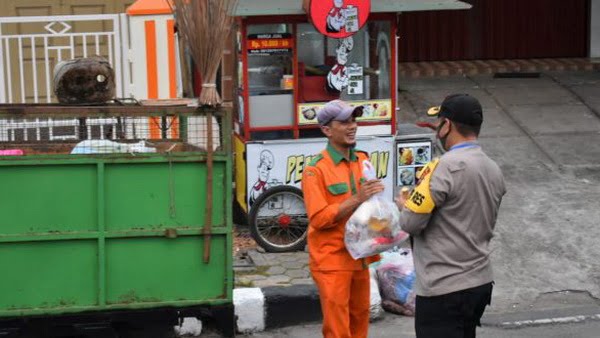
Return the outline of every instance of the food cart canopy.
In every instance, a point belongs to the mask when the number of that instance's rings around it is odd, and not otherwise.
[[[471,9],[471,5],[462,1],[454,0],[371,0],[371,13],[392,12],[400,12],[419,11],[440,10]],[[236,16],[282,15],[300,15],[305,14],[302,0],[240,0],[236,12]]]

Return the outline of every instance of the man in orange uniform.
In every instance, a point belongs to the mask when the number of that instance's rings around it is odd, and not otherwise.
[[[309,264],[312,276],[319,290],[321,306],[324,318],[322,331],[325,338],[366,338],[368,330],[370,299],[370,283],[368,265],[377,260],[378,256],[355,260],[351,257],[344,244],[345,225],[352,213],[365,201],[373,195],[384,190],[383,184],[379,180],[365,181],[362,177],[362,161],[369,159],[366,153],[354,149],[357,126],[356,117],[362,116],[362,107],[355,108],[340,100],[335,100],[326,104],[317,114],[317,118],[323,132],[329,141],[327,146],[304,170],[302,184],[306,208],[309,219],[308,242],[310,258]]]

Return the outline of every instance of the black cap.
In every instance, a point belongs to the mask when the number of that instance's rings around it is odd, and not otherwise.
[[[482,107],[478,100],[468,94],[453,94],[445,98],[441,106],[430,108],[427,114],[430,116],[436,116],[445,117],[452,121],[476,127],[481,126],[483,120]]]

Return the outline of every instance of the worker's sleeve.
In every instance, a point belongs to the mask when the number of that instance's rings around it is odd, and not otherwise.
[[[328,205],[326,197],[327,192],[323,178],[318,168],[310,166],[304,170],[302,181],[302,188],[307,214],[309,218],[309,225],[316,229],[323,229],[335,227],[337,224],[334,220],[338,213],[340,204],[338,203]]]
[[[436,207],[442,206],[445,202],[452,186],[452,179],[451,172],[446,164],[441,162],[435,166],[432,173],[417,186],[412,192],[401,213],[400,223],[404,231],[412,235],[419,235],[427,226]]]

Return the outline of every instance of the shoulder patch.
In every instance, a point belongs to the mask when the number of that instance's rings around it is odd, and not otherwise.
[[[428,163],[418,175],[419,181],[418,185],[414,189],[409,198],[405,203],[405,207],[415,213],[420,214],[428,214],[432,213],[435,207],[435,203],[431,195],[430,188],[430,182],[431,176],[440,161],[436,159]]]
[[[309,166],[316,166],[317,163],[325,157],[320,153],[312,159],[309,164]]]

